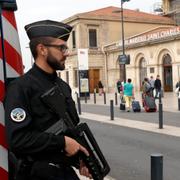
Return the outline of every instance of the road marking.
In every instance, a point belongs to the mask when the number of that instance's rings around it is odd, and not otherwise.
[[[82,118],[97,121],[104,123],[112,124],[121,126],[126,127],[138,129],[145,131],[153,132],[161,134],[169,135],[173,136],[180,137],[180,128],[178,127],[165,125],[164,124],[163,129],[159,129],[159,127],[157,123],[142,122],[142,121],[131,120],[120,118],[115,117],[114,120],[110,120],[110,117],[108,116],[100,115],[96,114],[88,113],[83,112],[80,116],[80,118]]]

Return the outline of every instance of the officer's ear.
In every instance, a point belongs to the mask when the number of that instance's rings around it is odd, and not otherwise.
[[[46,56],[47,54],[47,47],[42,44],[38,44],[36,48],[37,52],[38,55],[42,56]]]

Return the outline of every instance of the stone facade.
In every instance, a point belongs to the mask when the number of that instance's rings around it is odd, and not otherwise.
[[[113,7],[102,8],[101,9],[75,15],[64,20],[65,23],[72,25],[75,32],[75,47],[73,47],[73,39],[72,34],[68,40],[68,44],[70,51],[70,55],[66,62],[66,70],[60,73],[60,76],[67,81],[74,90],[77,90],[78,84],[78,77],[77,73],[78,67],[78,62],[77,49],[88,49],[89,64],[90,78],[90,89],[92,93],[94,88],[96,88],[98,79],[105,85],[106,91],[116,91],[116,82],[120,75],[119,64],[116,59],[121,52],[120,42],[122,34],[121,29],[121,18],[120,13],[113,13],[121,8]],[[150,31],[159,27],[169,28],[175,24],[174,21],[169,18],[150,14],[137,11],[129,10],[124,10],[124,28],[125,32],[124,35],[125,39],[129,39],[132,41],[134,37]],[[130,54],[131,60],[131,64],[126,66],[127,70],[127,76],[132,78],[135,85],[136,90],[140,90],[140,85],[138,77],[139,72],[138,67],[139,60],[143,57],[147,60],[148,58],[147,69],[147,75],[151,75],[148,72],[150,67],[154,67],[154,76],[158,73],[160,73],[160,69],[156,67],[163,63],[160,61],[157,62],[158,52],[157,52],[155,53],[154,49],[161,49],[159,52],[161,54],[163,48],[159,48],[164,44],[158,45],[158,41],[154,44],[146,44],[146,42],[140,42],[139,41],[133,45],[133,44],[126,45],[126,53]],[[97,41],[97,47],[90,47],[89,38],[89,30],[92,29],[96,31]],[[137,41],[138,38],[133,40]]]
[[[126,40],[126,54],[130,54],[130,64],[126,66],[126,77],[131,78],[136,90],[140,91],[141,84],[144,77],[148,77],[152,76],[155,77],[159,74],[161,78],[163,87],[167,91],[173,91],[175,85],[178,80],[180,76],[180,27],[172,27],[170,28],[157,28],[149,32],[143,33],[135,37],[130,38]],[[122,51],[122,48],[117,46],[115,43],[104,48],[106,53],[107,58],[106,58],[109,63],[114,65],[112,66],[108,65],[107,74],[108,79],[107,83],[110,89],[113,89],[115,85],[111,82],[116,82],[119,76],[119,72],[117,58],[119,51]],[[142,58],[145,61],[146,67],[144,76],[142,78],[141,69],[141,62]],[[167,55],[169,58],[169,63],[165,62]],[[117,69],[115,73],[113,69]],[[173,77],[167,77],[168,75]],[[169,84],[167,83],[169,80]]]
[[[180,25],[180,1],[178,0],[163,0],[163,9],[164,15],[165,15],[172,18],[173,19],[174,19],[177,25]]]

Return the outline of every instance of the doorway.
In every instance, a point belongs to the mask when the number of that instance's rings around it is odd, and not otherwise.
[[[171,92],[173,91],[173,87],[172,74],[172,65],[171,61],[172,63],[171,56],[169,54],[165,54],[163,57],[163,72],[164,84],[163,82],[164,86],[164,91],[167,92]]]
[[[97,88],[98,83],[100,79],[100,70],[98,69],[89,69],[89,77],[90,89],[90,93],[93,93],[94,91],[95,88],[97,92],[98,89]]]

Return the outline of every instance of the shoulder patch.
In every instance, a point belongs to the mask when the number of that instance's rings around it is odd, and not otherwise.
[[[16,122],[22,122],[26,117],[26,113],[24,109],[20,108],[16,108],[12,110],[10,115],[12,120]]]

